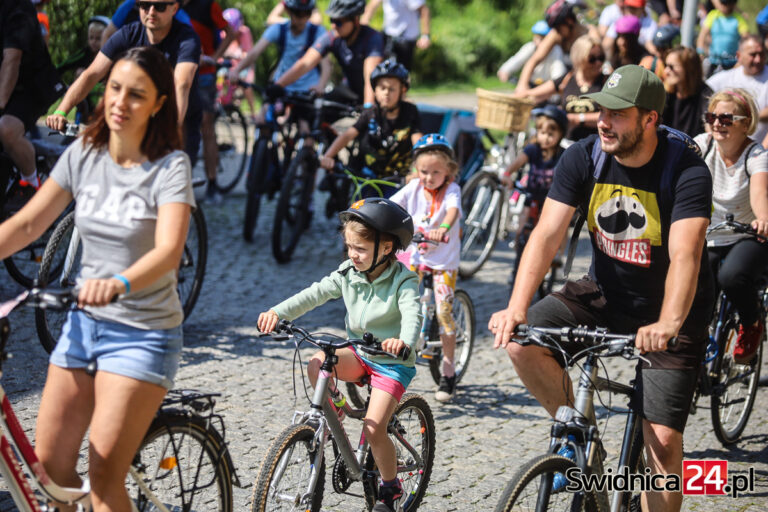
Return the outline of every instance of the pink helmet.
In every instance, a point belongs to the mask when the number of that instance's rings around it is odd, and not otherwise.
[[[639,35],[641,26],[639,18],[633,15],[627,15],[618,19],[615,23],[615,29],[617,34],[632,34]]]
[[[223,11],[223,16],[230,26],[236,31],[240,29],[243,25],[243,18],[242,14],[239,9],[233,8],[229,8]]]

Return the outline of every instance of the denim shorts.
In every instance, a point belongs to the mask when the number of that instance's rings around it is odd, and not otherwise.
[[[178,369],[183,339],[181,326],[168,329],[145,330],[119,323],[96,319],[82,311],[74,311],[69,313],[56,347],[50,357],[50,363],[63,368],[82,369],[95,361],[98,370],[116,374],[159,385],[169,389],[173,387],[173,380]]]
[[[415,376],[416,372],[416,367],[407,367],[401,364],[381,364],[362,357],[356,350],[352,350],[355,356],[361,365],[373,388],[382,390],[390,394],[399,402],[407,387]]]

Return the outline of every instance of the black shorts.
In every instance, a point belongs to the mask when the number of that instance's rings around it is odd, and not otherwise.
[[[667,426],[682,433],[686,423],[708,337],[708,315],[691,314],[682,327],[678,336],[679,344],[673,349],[645,354],[648,362],[640,361],[637,368],[636,390],[629,405],[649,421]],[[554,327],[584,325],[590,327],[606,327],[613,333],[634,333],[638,328],[653,322],[629,317],[622,312],[610,308],[596,283],[586,276],[578,281],[568,281],[561,290],[544,298],[529,309],[527,317],[529,325]],[[571,356],[583,349],[578,343],[562,343],[564,350]],[[555,358],[561,366],[566,366],[562,354],[553,352]]]
[[[25,131],[29,131],[33,128],[40,117],[47,113],[49,107],[49,103],[41,99],[37,94],[30,90],[14,90],[10,97],[5,109],[5,115],[10,115],[15,117],[22,121]]]

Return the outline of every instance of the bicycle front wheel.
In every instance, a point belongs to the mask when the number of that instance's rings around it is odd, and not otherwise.
[[[253,489],[251,512],[284,511],[319,512],[322,503],[325,481],[325,459],[324,456],[313,487],[311,483],[315,469],[314,465],[320,443],[314,443],[315,429],[308,425],[293,425],[282,432],[272,444],[262,465]]]
[[[301,236],[308,227],[311,221],[310,205],[317,160],[312,148],[306,147],[300,150],[288,167],[282,185],[275,215],[272,236],[272,248],[275,259],[280,263],[285,263],[289,262]]]
[[[475,332],[475,313],[473,304],[468,294],[464,290],[459,289],[455,290],[453,304],[453,316],[456,327],[456,345],[454,355],[454,363],[456,379],[456,383],[460,382],[466,372],[471,357],[474,344]],[[430,372],[436,384],[439,384],[441,374],[442,358],[435,357],[429,360],[429,364]]]
[[[750,363],[746,364],[739,364],[735,362],[733,354],[738,334],[738,325],[733,323],[723,333],[725,343],[721,345],[721,360],[712,377],[714,390],[711,399],[711,416],[715,435],[725,447],[739,440],[745,429],[754,404],[759,380],[765,332],[758,346],[758,350]]]
[[[532,459],[522,466],[505,488],[495,510],[497,512],[518,512],[546,510],[579,512],[597,510],[593,493],[571,492],[565,488],[557,491],[551,490],[555,473],[565,474],[568,469],[577,467],[573,460],[558,455],[546,454]]]
[[[206,221],[201,208],[197,207],[193,211],[181,261],[179,267],[177,288],[182,305],[185,320],[189,317],[199,297],[205,273],[207,261],[207,246],[208,246]]]
[[[470,277],[478,271],[490,256],[496,243],[500,224],[501,202],[504,198],[495,175],[488,172],[481,172],[474,175],[462,188],[462,210],[468,212],[462,220],[462,238],[459,275],[464,278]]]
[[[404,395],[396,409],[388,427],[388,433],[396,449],[397,465],[397,476],[403,487],[403,494],[399,504],[403,512],[409,512],[417,510],[426,491],[431,475],[436,447],[436,439],[434,418],[428,403],[419,395],[410,393]],[[375,469],[375,462],[370,448],[366,458],[366,470]],[[375,502],[375,497],[367,496],[367,503],[370,511]]]
[[[248,132],[246,120],[239,108],[232,104],[221,106],[215,122],[215,131],[219,157],[216,181],[216,188],[222,193],[227,193],[235,187],[243,175],[248,157]]]
[[[218,434],[207,429],[203,418],[192,416],[165,416],[161,414],[154,420],[135,457],[126,481],[127,489],[139,512],[167,510],[180,512],[205,511],[231,512],[233,508],[232,499],[232,469],[228,466],[224,452],[226,448]]]

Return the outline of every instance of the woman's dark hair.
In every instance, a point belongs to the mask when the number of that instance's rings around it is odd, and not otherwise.
[[[139,47],[130,49],[115,60],[107,75],[109,77],[116,64],[122,61],[130,61],[136,64],[149,76],[156,88],[158,98],[165,96],[165,100],[158,112],[149,119],[147,129],[141,144],[141,151],[151,161],[156,160],[177,149],[181,149],[181,135],[179,126],[174,84],[173,72],[170,64],[162,53],[153,47]],[[104,97],[95,108],[93,121],[84,132],[82,140],[98,148],[103,148],[108,144],[110,130],[105,118]]]
[[[701,59],[695,49],[678,46],[668,52],[666,59],[673,54],[677,55],[683,70],[676,72],[680,78],[680,82],[676,87],[665,83],[665,88],[668,93],[673,94],[679,93],[682,98],[686,98],[692,96],[698,92],[700,87],[703,82],[703,72]]]
[[[633,64],[637,65],[646,54],[647,53],[643,46],[639,43],[638,35],[633,33],[624,33],[622,34],[618,34],[613,44],[613,55],[611,65],[615,69],[624,65]],[[624,38],[626,45],[626,53],[622,53],[617,42],[619,37]]]

